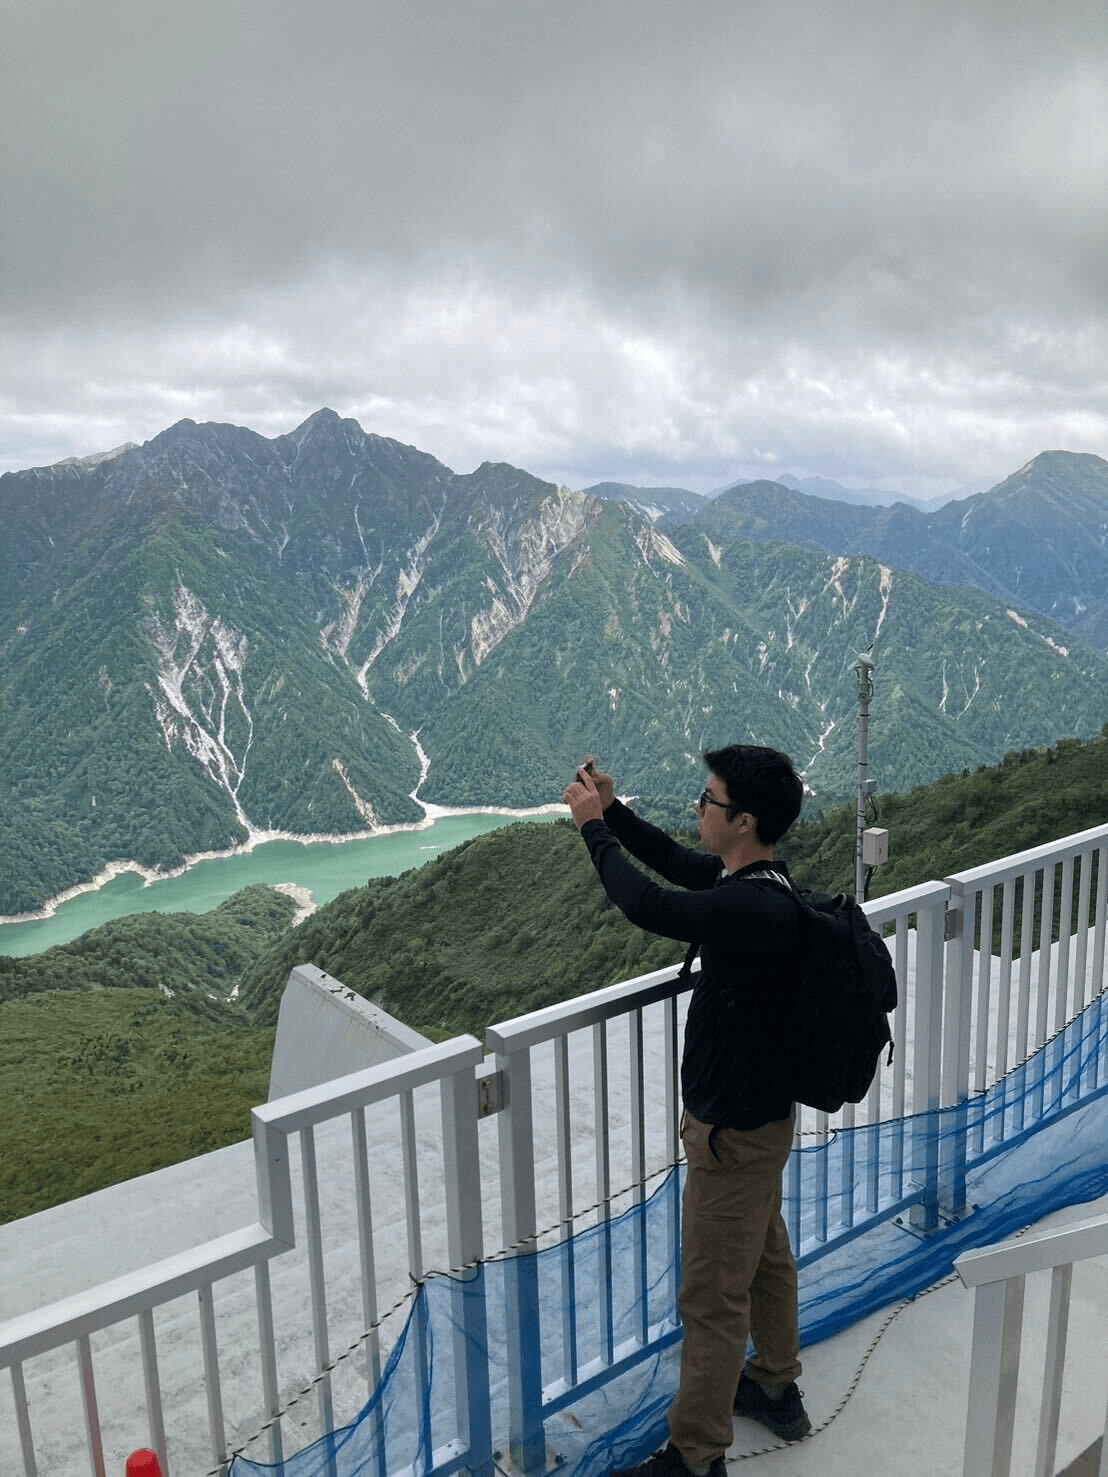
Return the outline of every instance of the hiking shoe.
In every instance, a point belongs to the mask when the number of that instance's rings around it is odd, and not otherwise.
[[[772,1400],[759,1384],[744,1373],[741,1377],[734,1401],[734,1411],[737,1416],[758,1421],[784,1441],[791,1442],[802,1440],[811,1430],[811,1423],[802,1403],[801,1395],[795,1382],[788,1384],[779,1400]]]
[[[613,1472],[609,1477],[691,1477],[690,1469],[686,1464],[679,1450],[671,1443],[639,1465]],[[726,1469],[725,1459],[721,1456],[712,1461],[707,1477],[725,1477]]]

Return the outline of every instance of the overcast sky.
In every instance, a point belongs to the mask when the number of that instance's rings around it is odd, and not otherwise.
[[[983,479],[998,481],[1042,449],[1108,452],[1108,7],[1103,0],[557,0],[0,0],[0,472],[144,440],[185,415],[281,434],[324,405],[465,470],[499,459],[578,488],[603,479],[708,490],[745,476],[820,475],[927,496]]]

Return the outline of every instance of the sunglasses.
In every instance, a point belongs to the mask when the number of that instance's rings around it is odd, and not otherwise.
[[[706,787],[702,792],[699,798],[696,806],[697,810],[703,810],[705,806],[709,804],[725,809],[729,809],[729,802],[720,802],[712,796]]]

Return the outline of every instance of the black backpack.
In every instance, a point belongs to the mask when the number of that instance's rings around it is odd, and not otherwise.
[[[803,958],[789,1028],[783,1046],[783,1074],[794,1100],[831,1114],[847,1103],[860,1103],[869,1090],[883,1052],[888,1049],[888,1064],[893,1060],[893,1040],[887,1016],[897,1004],[897,981],[888,949],[853,896],[841,893],[835,896],[793,888],[793,895],[801,914]]]
[[[887,1016],[898,1003],[895,971],[886,945],[854,898],[848,894],[829,895],[797,888],[770,870],[745,875],[744,881],[769,881],[790,891],[800,913],[800,965],[781,1046],[781,1076],[793,1100],[828,1113],[837,1112],[846,1102],[859,1103],[870,1089],[882,1053],[888,1048],[888,1063],[893,1059],[893,1042]],[[691,947],[682,972],[686,978],[698,945]]]

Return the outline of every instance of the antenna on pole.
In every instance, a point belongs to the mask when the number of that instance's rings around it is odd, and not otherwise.
[[[874,693],[873,674],[875,666],[867,654],[859,654],[857,664],[854,668],[858,681],[859,718],[858,725],[858,777],[855,856],[855,895],[860,902],[864,899],[866,888],[866,866],[863,856],[863,834],[866,829],[868,788],[867,781],[867,765],[869,705]]]

